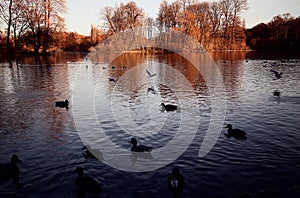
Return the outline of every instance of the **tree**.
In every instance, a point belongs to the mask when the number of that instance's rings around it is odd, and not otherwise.
[[[103,35],[102,30],[93,25],[91,25],[91,30],[90,34],[91,42],[94,46],[95,45],[99,43],[103,40]]]
[[[179,24],[180,18],[180,13],[182,12],[182,8],[181,4],[178,0],[169,4],[168,4],[166,0],[165,0],[160,4],[159,15],[158,13],[158,18],[157,20],[161,28],[176,28],[180,27],[180,22]]]
[[[219,31],[220,33],[221,20],[222,16],[222,12],[220,8],[220,3],[216,2],[212,2],[209,7],[209,14],[211,29],[211,37],[214,49],[215,48],[217,48],[217,41],[219,40],[220,36]]]
[[[274,16],[272,20],[268,24],[261,23],[257,25],[252,28],[247,30],[247,43],[252,49],[261,50],[298,50],[300,45],[300,17],[296,18],[292,17],[289,13],[286,14]]]
[[[138,8],[135,2],[130,1],[126,4],[121,3],[119,6],[111,7],[106,7],[100,10],[100,13],[101,17],[104,21],[104,26],[107,30],[107,34],[109,35],[129,29],[135,29],[136,27],[141,25],[143,20],[144,14],[143,10],[140,8]]]
[[[21,0],[4,0],[0,1],[0,19],[5,23],[7,28],[6,35],[6,48],[9,53],[11,50],[11,34],[13,30],[14,42],[15,48],[19,47],[18,46],[18,39],[21,35],[26,29],[26,25],[27,23],[25,19],[24,21],[23,9],[24,11],[24,2]]]
[[[49,48],[49,44],[52,38],[51,33],[58,31],[60,31],[64,29],[64,20],[60,14],[62,14],[66,12],[65,0],[43,0],[44,19],[43,36],[43,52],[46,52]]]
[[[223,16],[222,25],[223,23],[223,33],[224,45],[225,43],[227,49],[231,48],[235,38],[236,37],[235,32],[235,28],[238,27],[238,29],[241,25],[241,20],[239,15],[245,10],[248,8],[247,5],[247,0],[221,0],[220,3],[221,8]]]

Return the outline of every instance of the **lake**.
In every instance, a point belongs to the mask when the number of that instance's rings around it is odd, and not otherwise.
[[[0,181],[0,197],[76,197],[78,190],[75,185],[76,175],[74,171],[77,166],[81,166],[87,175],[91,175],[104,184],[104,190],[99,194],[86,193],[84,197],[173,197],[167,187],[167,180],[173,167],[179,167],[185,178],[185,187],[178,197],[231,197],[244,195],[253,196],[300,197],[300,191],[300,60],[299,55],[234,52],[230,53],[216,53],[211,55],[223,83],[221,93],[213,93],[214,87],[206,82],[214,72],[198,69],[190,61],[176,53],[156,54],[135,53],[122,54],[112,58],[101,54],[94,59],[88,59],[87,54],[73,53],[60,53],[45,60],[28,57],[20,58],[18,67],[15,62],[11,65],[4,61],[0,65],[0,143],[1,163],[8,162],[12,154],[18,154],[22,161],[19,165],[22,188],[16,189],[12,182]],[[223,118],[220,131],[216,131],[207,154],[199,157],[199,150],[214,119],[213,106],[218,98],[213,98],[214,94],[225,96],[222,104],[225,111],[220,113]],[[150,154],[138,155],[131,153],[129,141],[131,137],[136,137],[141,144],[152,146],[153,150]],[[226,131],[225,127],[228,123],[247,132],[247,139],[243,141],[225,136]],[[85,159],[82,153],[83,146],[88,144],[96,150],[97,159]],[[163,112],[162,103],[178,105],[178,110],[173,112]],[[55,101],[70,100],[69,109],[55,107]],[[271,70],[283,73],[281,78],[276,78]],[[274,91],[279,91],[280,95],[274,95]]]

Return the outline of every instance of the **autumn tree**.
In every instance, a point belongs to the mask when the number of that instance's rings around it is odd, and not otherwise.
[[[138,7],[137,6],[135,2],[130,1],[126,4],[122,3],[118,6],[112,7],[106,7],[100,10],[100,14],[102,19],[104,22],[104,27],[107,31],[108,35],[109,35],[129,29],[134,29],[139,26],[141,25],[144,15],[144,13],[142,9]]]
[[[178,0],[169,4],[166,0],[164,0],[160,5],[159,13],[158,16],[157,20],[160,27],[163,28],[175,28],[180,26],[180,22],[179,24],[180,19],[179,16],[182,10],[182,8],[181,4]]]
[[[217,2],[203,2],[188,0],[179,0],[169,3],[165,0],[161,2],[157,20],[161,30],[174,29],[181,31],[191,36],[204,46],[205,48],[214,49],[234,49],[243,47],[245,43],[245,32],[242,25],[242,21],[240,16],[243,11],[247,9],[247,0],[221,0]]]
[[[19,39],[23,33],[24,33],[27,28],[27,22],[25,19],[24,11],[26,4],[21,0],[4,0],[0,2],[0,18],[6,25],[6,47],[8,52],[10,52],[11,48],[11,33],[13,33],[14,40],[14,44],[15,48],[18,48],[19,40]]]
[[[102,30],[93,25],[91,25],[91,29],[90,34],[91,42],[94,46],[95,45],[99,43],[103,40],[103,34]]]
[[[220,8],[220,3],[218,2],[212,2],[209,7],[209,16],[210,20],[211,34],[211,44],[215,50],[216,49],[217,49],[219,44],[218,43],[220,36],[220,30],[222,14],[222,10]]]
[[[66,12],[66,8],[65,4],[66,4],[65,0],[43,0],[43,9],[44,13],[43,28],[43,43],[42,48],[43,46],[43,52],[46,52],[49,48],[49,44],[52,38],[51,33],[63,30],[65,25],[63,17],[60,15]]]
[[[241,21],[240,14],[247,9],[248,9],[247,4],[247,0],[221,0],[220,3],[221,8],[223,17],[222,18],[223,38],[224,45],[226,46],[226,49],[230,49],[232,46],[236,37],[238,37],[241,35],[236,35],[236,33],[241,32],[235,29],[240,30],[241,25]]]

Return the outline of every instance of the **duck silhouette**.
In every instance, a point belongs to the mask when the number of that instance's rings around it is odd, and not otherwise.
[[[281,78],[282,72],[279,73],[278,71],[271,69],[270,71],[274,73],[274,74],[277,79]]]
[[[234,137],[235,139],[242,140],[246,140],[247,138],[247,133],[239,129],[233,129],[232,125],[231,124],[227,124],[227,126],[225,128],[229,129],[227,130],[227,134],[224,135],[228,138]]]
[[[116,82],[116,79],[114,77],[111,77],[107,79],[112,82]]]
[[[177,110],[177,106],[171,104],[167,104],[167,105],[163,103],[161,103],[161,104],[166,111],[173,111]]]
[[[273,93],[274,96],[280,96],[281,95],[280,91],[276,90],[274,90]]]
[[[177,197],[177,194],[181,191],[183,190],[184,184],[184,179],[183,175],[181,175],[179,168],[175,167],[172,169],[172,173],[171,175],[168,179],[168,189],[172,192],[174,197]]]
[[[129,142],[132,144],[131,151],[136,152],[151,152],[153,148],[154,147],[150,147],[142,145],[137,145],[137,140],[135,138],[131,138],[131,140]]]
[[[155,90],[153,86],[152,86],[148,88],[147,91],[152,93],[155,94]]]
[[[76,172],[78,175],[75,181],[76,186],[79,188],[79,192],[81,195],[87,192],[92,193],[97,193],[101,192],[102,188],[102,186],[95,178],[88,176],[84,176],[83,169],[82,167],[77,167],[74,172]]]
[[[16,187],[19,188],[21,187],[21,184],[19,182],[19,172],[20,174],[19,168],[17,164],[18,162],[22,162],[21,161],[17,155],[13,155],[11,158],[11,162],[9,163],[0,164],[0,180],[8,180],[13,179],[13,185],[14,183]]]
[[[59,101],[55,102],[56,107],[63,108],[69,109],[68,108],[69,101],[67,100],[63,101]]]

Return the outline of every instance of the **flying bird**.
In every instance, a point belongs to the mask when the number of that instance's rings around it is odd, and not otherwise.
[[[155,74],[157,73],[151,74],[150,72],[147,68],[146,71],[146,72],[149,78],[151,78],[157,75]]]

